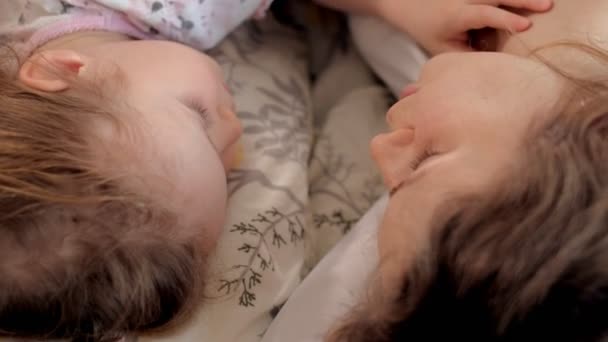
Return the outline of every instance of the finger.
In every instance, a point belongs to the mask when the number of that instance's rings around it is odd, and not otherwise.
[[[475,51],[467,42],[457,41],[451,41],[449,42],[448,42],[442,46],[442,51],[440,52],[471,52]]]
[[[426,44],[425,47],[426,51],[432,56],[443,53],[450,52],[464,52],[475,51],[471,48],[468,35],[466,33],[464,34],[450,37],[446,37],[443,39],[436,40],[431,44]]]
[[[519,32],[527,30],[532,24],[529,19],[506,10],[490,5],[478,5],[474,6],[471,6],[463,13],[460,22],[461,27],[457,28],[464,32],[469,30],[487,28],[485,27],[515,32]]]
[[[452,39],[445,42],[441,45],[442,52],[464,52],[475,51],[471,46],[468,35],[465,34],[460,37],[455,37]]]
[[[523,9],[536,12],[544,12],[550,10],[553,6],[553,0],[473,0],[469,3],[479,5],[504,6],[514,8]]]

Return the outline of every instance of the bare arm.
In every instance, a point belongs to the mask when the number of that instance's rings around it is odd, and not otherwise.
[[[407,33],[429,52],[433,55],[443,52],[469,49],[468,42],[468,31],[487,27],[514,32],[526,31],[531,25],[530,19],[504,8],[514,8],[537,12],[544,12],[551,9],[554,0],[312,0],[322,5],[347,12],[373,15],[381,18],[397,28]]]

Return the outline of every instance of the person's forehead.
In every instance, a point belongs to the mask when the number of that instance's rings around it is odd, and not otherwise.
[[[502,53],[467,53],[459,56],[443,75],[450,78],[454,81],[462,84],[464,89],[468,85],[477,88],[482,92],[487,92],[491,90],[503,90],[519,86],[524,82],[533,77],[540,77],[543,73],[537,62],[519,57]]]

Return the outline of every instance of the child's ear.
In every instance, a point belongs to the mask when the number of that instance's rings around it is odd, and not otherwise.
[[[69,89],[70,85],[69,80],[77,77],[82,67],[85,65],[83,56],[74,51],[68,50],[51,50],[34,54],[21,67],[19,73],[19,80],[27,86],[36,90],[46,92],[59,92]]]

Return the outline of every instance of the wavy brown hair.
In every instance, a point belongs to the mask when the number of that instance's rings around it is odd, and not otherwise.
[[[103,89],[85,84],[75,84],[71,93],[49,94],[32,91],[19,83],[14,73],[0,69],[0,335],[20,338],[53,339],[63,338],[75,341],[111,341],[128,334],[141,333],[167,328],[191,310],[201,292],[205,252],[199,236],[185,234],[177,217],[162,206],[139,193],[131,191],[123,179],[102,171],[94,159],[91,121],[108,120],[113,124],[121,124],[119,119],[112,111],[112,103]]]
[[[531,130],[518,163],[517,172],[498,184],[493,192],[449,204],[450,213],[437,212],[431,245],[421,254],[405,276],[397,298],[377,298],[373,296],[356,308],[326,340],[334,342],[386,342],[409,341],[605,341],[608,335],[608,173],[608,86],[600,78],[587,81],[559,72],[572,81],[575,89],[563,113],[540,129]],[[586,46],[584,51],[608,65],[608,56],[602,49]]]

